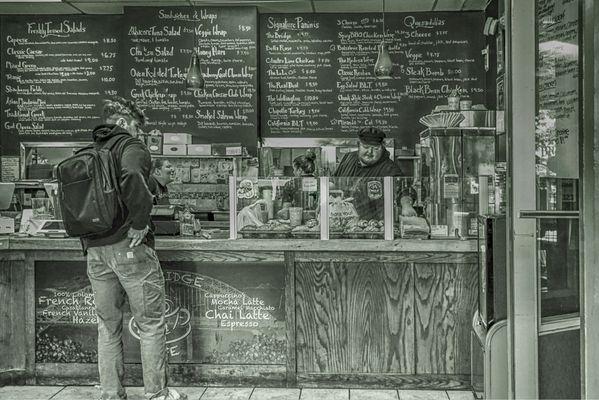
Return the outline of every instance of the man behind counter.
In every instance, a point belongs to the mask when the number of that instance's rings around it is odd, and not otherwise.
[[[332,177],[370,177],[401,176],[401,169],[390,159],[390,152],[383,146],[383,141],[386,136],[382,130],[372,127],[367,127],[359,130],[358,135],[359,140],[358,145],[358,150],[345,155],[334,173]]]
[[[389,151],[384,147],[383,142],[386,135],[382,130],[372,127],[368,127],[358,130],[358,150],[345,155],[333,175],[334,178],[350,178],[346,180],[340,179],[336,183],[345,189],[344,197],[353,197],[353,203],[360,218],[367,220],[373,219],[378,220],[383,220],[383,186],[382,179],[377,179],[387,176],[398,176],[402,174],[400,168],[391,160]]]
[[[169,161],[162,158],[155,158],[152,162],[152,173],[148,184],[150,191],[154,196],[154,204],[159,205],[170,205],[167,185],[173,181],[175,170]]]

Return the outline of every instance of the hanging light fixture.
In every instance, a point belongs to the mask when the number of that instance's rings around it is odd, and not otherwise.
[[[186,77],[186,84],[187,88],[192,89],[200,89],[204,87],[205,82],[201,72],[199,56],[195,50],[196,42],[196,25],[194,19],[193,34],[193,51]],[[195,13],[196,9],[194,4],[191,3],[191,0],[187,0]]]
[[[391,74],[393,65],[390,57],[388,47],[385,41],[385,0],[383,0],[382,15],[383,21],[383,25],[382,40],[378,48],[378,55],[377,60],[374,67],[374,73],[377,78],[386,79],[391,78]]]

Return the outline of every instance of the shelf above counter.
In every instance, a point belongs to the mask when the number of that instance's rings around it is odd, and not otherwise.
[[[201,159],[251,159],[251,156],[229,155],[171,155],[155,154],[151,154],[152,157],[169,158],[178,158]]]

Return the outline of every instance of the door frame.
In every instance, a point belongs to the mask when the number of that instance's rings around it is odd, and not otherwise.
[[[509,205],[507,213],[508,291],[508,391],[510,398],[538,398],[538,337],[551,327],[540,328],[538,281],[536,253],[536,220],[520,219],[520,211],[536,209],[535,198],[530,195],[530,188],[535,186],[534,150],[534,126],[535,104],[536,26],[529,22],[535,20],[535,0],[505,0],[506,7],[507,61],[506,82],[507,96],[506,123],[508,127],[508,187]],[[599,398],[599,376],[592,372],[599,364],[599,347],[585,344],[599,342],[599,300],[594,293],[599,287],[599,247],[595,242],[599,225],[599,205],[599,174],[595,173],[599,165],[599,135],[595,135],[595,127],[599,126],[599,91],[595,91],[595,82],[599,82],[599,63],[595,63],[594,58],[599,52],[599,25],[594,23],[599,20],[599,4],[595,7],[594,0],[579,0],[582,27],[579,32],[582,40],[580,94],[582,98],[580,105],[581,121],[579,154],[581,186],[580,225],[580,278],[581,394],[588,399]],[[564,320],[558,330],[576,329],[572,322]]]
[[[530,188],[535,188],[535,157],[535,135],[530,133],[535,133],[536,97],[536,30],[535,23],[530,23],[536,19],[536,0],[506,0],[506,73],[507,105],[506,110],[508,175],[507,180],[508,203],[507,212],[507,283],[508,301],[507,305],[508,343],[508,398],[538,398],[538,308],[536,254],[536,220],[520,218],[520,211],[536,209],[536,197],[530,195]]]
[[[599,376],[593,372],[599,365],[599,346],[586,346],[586,343],[599,343],[599,301],[595,294],[599,287],[599,271],[596,264],[599,259],[599,250],[595,241],[597,237],[596,233],[599,228],[599,213],[594,211],[599,208],[599,197],[597,193],[599,186],[599,174],[595,173],[599,165],[599,138],[595,133],[595,128],[599,126],[599,93],[595,91],[595,85],[599,80],[599,63],[595,63],[594,58],[599,52],[599,27],[595,23],[599,18],[599,7],[594,4],[595,0],[582,0],[581,5],[583,28],[581,32],[583,41],[581,93],[583,97],[582,108],[582,121],[581,178],[583,179],[581,212],[582,230],[581,234],[582,244],[580,283],[581,291],[581,392],[583,398],[590,399],[599,398]]]

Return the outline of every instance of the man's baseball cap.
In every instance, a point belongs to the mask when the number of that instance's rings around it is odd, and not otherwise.
[[[377,128],[371,127],[367,127],[359,130],[358,133],[358,137],[360,141],[366,144],[374,145],[378,145],[382,144],[384,139],[386,135],[383,131]]]

